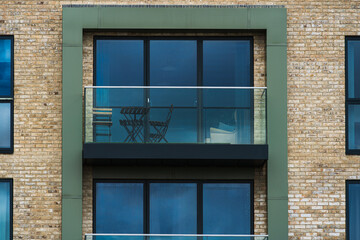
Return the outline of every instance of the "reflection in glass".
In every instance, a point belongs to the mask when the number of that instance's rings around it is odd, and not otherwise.
[[[143,233],[143,183],[96,183],[96,233]]]
[[[9,103],[0,103],[0,148],[10,148],[11,144],[11,104]]]
[[[197,187],[195,183],[151,183],[150,186],[150,233],[163,234],[185,234],[196,233],[197,229]]]
[[[348,139],[349,149],[360,149],[360,105],[350,104],[348,106]]]
[[[251,234],[251,210],[250,183],[211,183],[203,185],[203,234]]]
[[[211,108],[207,109],[203,109],[205,126],[205,143],[219,143],[242,144],[252,144],[251,136],[250,109],[241,109],[229,108],[225,109],[221,108]]]
[[[360,41],[358,40],[349,40],[348,42],[347,59],[347,72],[348,92],[348,98],[360,98]]]
[[[359,184],[352,183],[348,184],[348,211],[347,211],[349,215],[348,214],[349,240],[353,240],[360,239],[360,227],[359,229],[360,221],[360,217],[359,219],[360,213],[360,184]]]
[[[197,86],[197,44],[196,40],[150,40],[150,51],[149,62],[150,66],[149,70],[150,74],[149,81],[150,86]],[[181,90],[175,89],[172,91],[157,91],[153,89],[150,94],[153,106],[158,106],[158,104],[165,100],[172,103],[179,102],[179,100],[185,99],[187,100],[182,102],[181,106],[193,106],[194,102],[193,99],[196,99],[196,91],[186,91],[187,96],[181,95]]]
[[[203,86],[251,86],[251,63],[250,40],[203,40]]]
[[[142,86],[144,83],[144,40],[96,40],[96,86]],[[96,97],[97,105],[104,105],[107,101],[109,105],[113,105],[118,104],[119,98],[124,98],[128,96],[119,96],[111,94],[111,90],[99,92],[99,93]]]
[[[172,114],[165,137],[169,143],[197,143],[197,118],[198,110],[195,108],[174,108]],[[151,121],[164,121],[168,114],[169,110],[168,108],[151,108],[150,111],[149,117]],[[148,126],[150,133],[155,131],[152,126]],[[166,141],[161,141],[162,144]]]
[[[6,96],[11,97],[11,40],[9,39],[0,39],[0,96]]]
[[[196,86],[197,82],[197,45],[196,40],[150,40],[150,86]]]
[[[10,202],[10,183],[8,182],[0,182],[0,239],[5,240],[10,240],[10,207],[11,209]]]
[[[139,143],[150,142],[149,134],[156,132],[151,122],[164,122],[169,119],[168,124],[163,125],[168,127],[164,135],[168,143],[215,143],[248,144],[266,144],[266,90],[262,89],[191,89],[187,88],[181,89],[162,88],[158,89],[128,88],[100,88],[96,89],[86,88],[85,95],[85,142],[135,142]],[[152,95],[161,94],[168,91],[172,96],[172,100],[156,98],[152,99]],[[113,95],[111,102],[105,100],[93,101],[94,97],[108,95]],[[198,104],[196,99],[191,96],[195,92],[202,97],[202,104]],[[102,116],[104,121],[98,124],[99,112],[106,112]],[[226,99],[230,92],[234,92],[233,100]],[[147,92],[151,92],[151,96],[145,100],[143,97]],[[132,135],[136,136],[134,141],[126,141]],[[233,140],[221,140],[224,134],[228,137]],[[168,115],[172,104],[173,109],[170,119]],[[217,96],[218,101],[213,100],[211,96]],[[250,95],[253,101],[246,101]],[[128,121],[127,125],[122,124],[124,120]],[[102,137],[101,133],[109,133]],[[166,143],[163,139],[160,143]],[[133,127],[136,131],[132,131]]]
[[[143,40],[96,40],[96,86],[139,86],[143,85],[143,66],[144,62],[143,57]]]
[[[195,88],[159,88],[153,88],[148,90],[150,94],[149,96],[149,100],[148,102],[151,107],[167,107],[172,104],[175,107],[197,107],[198,103],[198,92],[199,90]]]

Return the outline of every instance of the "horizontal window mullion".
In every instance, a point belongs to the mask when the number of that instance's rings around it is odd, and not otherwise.
[[[349,98],[351,99],[346,99],[346,102],[349,103],[360,103],[360,98]]]

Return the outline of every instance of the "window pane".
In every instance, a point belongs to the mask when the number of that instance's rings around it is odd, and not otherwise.
[[[349,234],[349,240],[353,240],[360,239],[360,227],[359,229],[360,221],[360,184],[348,184],[348,215],[348,225],[349,231],[348,236]]]
[[[220,108],[211,108],[203,110],[203,114],[205,123],[205,141],[208,143],[219,143],[242,144],[253,144],[252,137],[252,128],[251,113],[250,109],[234,109],[228,108],[224,109]]]
[[[10,222],[11,224],[10,217],[11,219],[10,212],[10,207],[11,209],[10,200],[11,202],[10,195],[10,183],[8,182],[0,182],[0,239],[9,240],[10,240],[10,227],[11,229]]]
[[[96,233],[143,233],[143,183],[96,183]]]
[[[163,234],[192,234],[196,233],[197,229],[197,186],[195,183],[150,183],[150,233]]]
[[[0,39],[0,96],[11,96],[11,40],[9,39]]]
[[[10,148],[11,146],[11,104],[9,103],[0,103],[0,148]]]
[[[197,120],[198,110],[195,108],[174,108],[172,113],[166,134],[164,136],[166,140],[170,143],[197,143]],[[151,121],[165,121],[167,118],[169,112],[169,108],[151,108],[149,117]],[[158,131],[151,126],[149,126],[150,133],[155,133]],[[165,142],[163,139],[161,142]]]
[[[96,86],[139,86],[143,85],[144,79],[144,61],[143,56],[144,52],[143,45],[143,40],[96,40]]]
[[[197,44],[195,40],[150,40],[150,85],[155,86],[197,86]]]
[[[143,40],[96,40],[96,86],[142,86],[144,83],[144,44]],[[119,101],[123,101],[127,99],[128,95],[114,94],[117,90],[106,89],[97,92],[96,99],[97,106],[104,106],[106,105],[113,106],[119,103]],[[129,104],[133,104],[133,99],[129,99]],[[134,91],[138,94],[141,91]],[[142,100],[143,96],[138,99]]]
[[[194,40],[150,40],[150,80],[150,86],[197,86],[197,42]],[[182,106],[193,106],[197,92],[190,89],[189,91],[176,89],[173,90],[169,89],[152,89],[150,92],[150,97],[152,104],[156,105],[161,104],[166,100],[168,105],[175,104]]]
[[[203,86],[251,86],[251,67],[250,40],[205,40],[203,43]]]
[[[348,93],[348,98],[360,98],[360,40],[349,40],[348,42],[347,59],[348,57],[347,68],[347,72]]]
[[[250,192],[251,185],[248,183],[232,183],[214,184],[203,184],[203,234],[251,234],[251,190]]]
[[[360,149],[360,105],[350,105],[349,103],[348,108],[348,139],[349,149]]]

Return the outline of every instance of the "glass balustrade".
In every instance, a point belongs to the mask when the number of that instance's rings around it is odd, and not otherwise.
[[[268,240],[268,235],[220,235],[222,234],[217,235],[213,234],[214,235],[190,234],[85,234],[85,240]]]
[[[266,144],[266,88],[244,87],[85,87],[85,124],[84,128],[85,136],[85,143],[178,143],[219,144]]]

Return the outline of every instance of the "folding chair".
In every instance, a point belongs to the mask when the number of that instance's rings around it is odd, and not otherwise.
[[[127,136],[124,141],[125,142],[129,142],[136,143],[139,139],[140,143],[144,141],[144,133],[143,133],[145,117],[150,109],[143,107],[123,107],[120,112],[123,115],[124,119],[120,120],[119,121],[120,125],[124,127],[128,135]]]
[[[150,143],[151,142],[160,143],[163,139],[167,144],[168,142],[165,136],[168,129],[172,114],[173,109],[173,105],[171,105],[169,109],[169,111],[167,117],[165,121],[149,121],[149,125],[153,127],[155,131],[154,133],[150,133],[149,136]]]
[[[108,137],[109,143],[111,139],[112,115],[112,109],[110,108],[93,108],[93,123],[94,134],[93,132],[95,142],[99,141],[98,140],[98,137]]]

